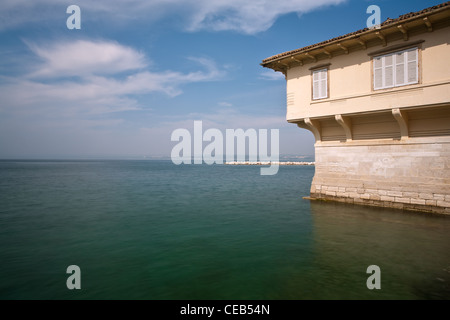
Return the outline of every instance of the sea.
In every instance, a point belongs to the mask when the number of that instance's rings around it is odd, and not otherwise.
[[[259,166],[203,165],[178,165],[163,160],[15,161],[0,161],[0,299],[125,299],[148,300],[271,300],[450,299],[450,219],[444,216],[336,203],[305,200],[314,174],[314,166],[280,166],[277,175],[261,176]],[[71,266],[78,266],[77,280],[80,289],[68,289],[75,273],[67,269]]]

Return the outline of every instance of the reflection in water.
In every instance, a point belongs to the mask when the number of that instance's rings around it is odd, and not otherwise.
[[[317,292],[316,298],[337,298],[360,299],[374,298],[389,299],[450,299],[450,219],[447,217],[413,213],[381,208],[370,208],[337,203],[311,202],[315,247],[316,256],[312,268],[322,286],[312,286]],[[378,265],[381,269],[381,290],[367,290],[366,281],[370,274],[366,274],[367,266]],[[327,286],[333,291],[326,291]]]
[[[315,167],[283,166],[275,176],[260,176],[258,166],[176,166],[170,161],[141,161],[17,162],[0,161],[0,299],[247,299],[450,299],[450,218],[406,213],[399,211],[302,200],[299,194],[308,194]],[[73,263],[81,267],[82,289],[74,292],[66,288],[66,268]],[[366,268],[377,264],[381,269],[381,290],[368,291]]]

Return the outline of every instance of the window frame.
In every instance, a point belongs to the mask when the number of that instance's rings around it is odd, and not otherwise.
[[[377,55],[374,55],[372,58],[371,79],[372,77],[372,91],[375,91],[391,89],[418,84],[421,82],[420,62],[421,60],[421,51],[419,46],[414,46],[398,50],[392,51]],[[392,69],[392,85],[386,85],[386,78],[385,73],[386,69],[385,60],[387,56],[392,56],[392,64],[390,65]],[[376,73],[375,62],[377,58],[382,58],[382,66],[376,69],[381,69],[382,75],[382,85],[376,88]],[[408,62],[416,62],[415,69],[416,76],[414,81],[407,81],[409,77],[408,70]],[[397,65],[403,64],[403,72],[404,82],[400,84],[397,84]],[[416,56],[414,61],[408,61],[408,56],[407,52],[411,51],[416,51]],[[404,53],[402,63],[397,63],[397,55]]]
[[[319,66],[313,69],[309,69],[311,70],[311,100],[314,101],[328,99],[330,95],[329,92],[330,83],[329,78],[329,65],[325,65],[327,66]],[[319,92],[320,90],[320,82],[322,81],[325,80],[326,82],[326,89],[325,96],[321,95],[315,99],[314,94],[314,84],[315,82],[319,82]],[[321,71],[325,71],[326,73],[326,78],[324,79],[314,80],[314,74]]]

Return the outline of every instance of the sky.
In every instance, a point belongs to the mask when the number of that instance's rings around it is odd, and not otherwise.
[[[216,128],[224,132],[228,129],[279,129],[280,154],[314,155],[314,139],[312,133],[286,122],[286,85],[284,76],[260,65],[263,59],[279,53],[303,47],[364,28],[369,15],[365,12],[369,5],[379,5],[382,21],[439,4],[445,1],[339,0],[247,0],[130,0],[126,1],[58,0],[1,0],[0,5],[0,159],[62,159],[99,158],[136,159],[169,156],[177,142],[170,141],[174,129],[183,128],[193,133],[194,121],[203,121],[203,129]],[[71,14],[66,12],[69,5],[78,5],[81,13],[81,29],[68,29],[66,23]]]

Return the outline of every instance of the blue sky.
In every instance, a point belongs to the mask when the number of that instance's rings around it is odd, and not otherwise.
[[[380,6],[383,20],[438,4],[443,1],[341,0],[268,0],[248,1],[226,0],[142,0],[120,1],[2,0],[0,4],[0,158],[142,158],[146,156],[168,156],[175,143],[170,140],[171,132],[179,127],[193,131],[193,120],[203,120],[203,128],[234,129],[263,128],[280,130],[280,154],[312,155],[314,139],[311,133],[286,122],[285,81],[283,76],[260,66],[262,59],[283,52],[312,44],[364,28],[368,17],[365,10],[372,4]],[[81,8],[81,30],[68,30],[66,8],[74,3]]]

